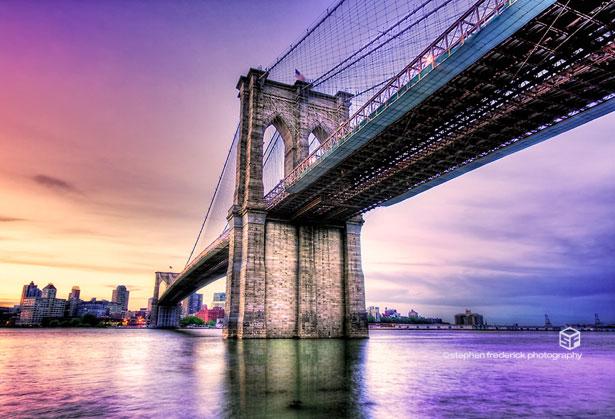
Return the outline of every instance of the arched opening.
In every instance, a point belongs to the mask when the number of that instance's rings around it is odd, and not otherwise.
[[[327,138],[328,136],[325,130],[319,125],[312,130],[308,137],[308,155],[313,153]]]
[[[286,125],[279,117],[276,117],[264,131],[263,140],[263,182],[264,194],[266,195],[280,183],[284,179],[286,172],[285,168],[286,152],[288,139],[290,134]]]

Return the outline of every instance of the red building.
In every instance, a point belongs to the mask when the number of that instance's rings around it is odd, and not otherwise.
[[[218,319],[224,319],[224,309],[221,307],[215,307],[209,310],[205,304],[202,309],[195,315],[202,320],[207,323],[212,320],[216,321]]]

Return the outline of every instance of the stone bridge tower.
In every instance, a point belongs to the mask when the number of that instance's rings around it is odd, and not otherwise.
[[[271,338],[367,337],[367,316],[365,311],[364,280],[361,266],[360,237],[362,219],[357,218],[334,225],[307,224],[269,217],[264,199],[263,174],[263,143],[265,130],[270,124],[275,127],[284,141],[285,155],[284,170],[286,175],[308,155],[308,138],[311,132],[322,142],[348,116],[350,95],[341,92],[333,96],[309,90],[306,83],[297,81],[293,86],[269,80],[265,72],[252,69],[238,81],[240,104],[240,125],[234,203],[228,215],[230,227],[229,265],[227,275],[226,325],[224,333],[227,338]]]
[[[158,302],[160,295],[160,286],[164,283],[168,287],[174,282],[179,274],[174,272],[155,272],[155,283],[151,306],[150,319],[149,323],[150,325],[163,328],[166,327],[172,328],[178,326],[179,322],[180,311],[178,307],[173,307],[159,306]]]

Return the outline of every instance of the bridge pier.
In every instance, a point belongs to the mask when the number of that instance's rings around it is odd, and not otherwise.
[[[333,96],[311,91],[303,81],[292,86],[269,80],[265,72],[253,69],[238,82],[240,102],[240,120],[234,203],[228,218],[230,225],[225,338],[321,338],[364,337],[368,335],[360,251],[360,232],[363,221],[360,217],[352,220],[306,221],[268,213],[264,197],[263,174],[263,144],[264,132],[269,125],[276,127],[284,142],[284,168],[286,175],[309,154],[308,138],[311,132],[320,132],[324,140],[348,115],[350,94],[340,92]]]
[[[168,287],[174,282],[178,275],[176,272],[155,272],[155,281],[153,293],[151,310],[149,322],[149,327],[160,328],[172,328],[179,327],[179,319],[181,312],[177,305],[171,306],[159,305],[160,287],[163,283]]]
[[[230,298],[227,302],[227,324],[224,337],[251,338],[340,338],[345,337],[360,338],[368,336],[364,291],[364,278],[361,266],[360,245],[360,232],[363,221],[359,218],[340,226],[327,226],[298,224],[282,220],[267,219],[264,213],[247,213],[243,216],[241,263],[229,264],[227,288]],[[231,236],[230,249],[237,249],[233,242]],[[237,324],[231,321],[236,318]]]
[[[180,323],[181,308],[178,304],[174,306],[158,306],[157,309],[156,324],[156,328],[175,328],[179,327]]]

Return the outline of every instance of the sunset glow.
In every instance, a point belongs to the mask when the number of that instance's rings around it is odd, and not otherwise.
[[[131,291],[130,309],[145,307],[152,291],[155,271],[182,270],[236,127],[239,109],[235,83],[248,69],[273,59],[328,5],[330,1],[252,3],[218,2],[69,2],[39,3],[35,8],[11,1],[0,4],[0,193],[0,307],[18,304],[22,285],[34,280],[41,287],[52,281],[63,299],[73,285],[80,285],[83,298],[109,298],[114,287],[124,283]],[[589,321],[597,311],[605,321],[614,320],[615,276],[615,221],[611,214],[615,200],[615,144],[612,137],[615,116],[608,116],[464,176],[393,207],[368,212],[362,238],[368,305],[393,306],[405,312],[413,308],[425,315],[448,317],[470,305],[494,320],[540,322],[547,311],[560,321]],[[223,279],[206,290],[205,302],[225,287]]]

